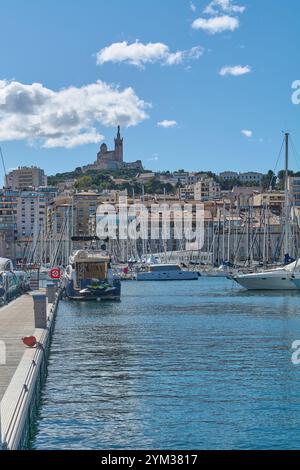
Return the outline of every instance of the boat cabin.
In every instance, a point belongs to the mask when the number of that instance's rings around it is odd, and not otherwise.
[[[181,267],[177,264],[152,264],[154,265],[149,265],[148,270],[148,272],[158,272],[177,271],[181,271]]]
[[[85,250],[80,250],[75,253],[70,259],[70,266],[67,267],[67,274],[70,276],[72,270],[72,277],[74,284],[74,289],[82,289],[88,286],[88,285],[105,281],[108,277],[108,271],[110,263],[110,257],[98,252],[88,252]]]

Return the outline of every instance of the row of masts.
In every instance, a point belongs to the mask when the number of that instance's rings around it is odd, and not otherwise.
[[[161,238],[157,240],[108,240],[107,249],[115,261],[127,263],[131,260],[139,260],[146,255],[161,254],[172,257],[174,252],[182,253],[186,252],[187,261],[192,258],[197,258],[200,263],[215,265],[227,261],[234,265],[242,263],[250,266],[257,262],[267,265],[281,261],[285,257],[293,256],[298,258],[298,250],[300,235],[298,218],[291,223],[291,205],[288,182],[289,170],[289,133],[285,132],[285,200],[280,227],[280,233],[274,232],[271,222],[273,215],[267,204],[260,208],[259,223],[254,224],[255,218],[253,206],[249,205],[248,210],[243,211],[244,222],[237,226],[233,218],[238,213],[237,209],[231,206],[229,212],[225,206],[217,218],[206,222],[204,226],[205,245],[197,252],[191,253],[187,248],[187,240],[177,240],[175,244]],[[26,263],[53,266],[57,264],[66,265],[74,246],[72,240],[74,233],[73,206],[65,214],[60,233],[55,233],[54,229],[49,234],[44,226],[37,226],[32,241],[25,244],[22,257]]]

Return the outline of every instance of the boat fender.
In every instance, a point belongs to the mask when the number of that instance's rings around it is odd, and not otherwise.
[[[32,336],[28,337],[23,337],[22,340],[24,344],[25,345],[30,348],[36,347],[37,345],[37,341],[36,337]]]

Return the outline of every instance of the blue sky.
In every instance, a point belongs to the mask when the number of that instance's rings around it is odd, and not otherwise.
[[[0,0],[0,54],[2,89],[0,85],[0,138],[7,168],[32,164],[40,166],[49,174],[70,170],[94,161],[102,137],[111,148],[117,122],[122,121],[126,161],[141,159],[146,167],[154,170],[177,169],[222,171],[226,169],[264,171],[274,168],[282,139],[281,130],[289,129],[300,155],[300,107],[291,103],[292,82],[300,78],[299,54],[300,36],[299,26],[300,4],[297,0],[254,0],[226,1],[227,10],[206,0],[165,0],[109,0]],[[221,17],[228,25],[223,32],[216,32],[208,22]],[[292,156],[291,167],[300,171],[299,163]],[[114,109],[106,113],[105,103],[108,98]],[[201,28],[192,28],[193,22],[200,18]],[[170,121],[170,127],[158,126],[165,121]],[[209,5],[215,12],[203,13]],[[136,42],[139,47],[138,51],[129,47]],[[102,85],[93,87],[100,80]],[[138,53],[139,59],[131,59]],[[237,5],[241,11],[233,10]]]

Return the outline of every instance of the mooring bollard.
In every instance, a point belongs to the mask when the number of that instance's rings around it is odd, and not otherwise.
[[[53,304],[55,302],[56,298],[56,287],[54,283],[48,283],[46,287],[46,295],[48,299],[48,302]]]
[[[34,305],[34,310],[35,328],[39,328],[46,329],[47,327],[47,310],[46,295],[42,294],[35,294],[33,295]]]

